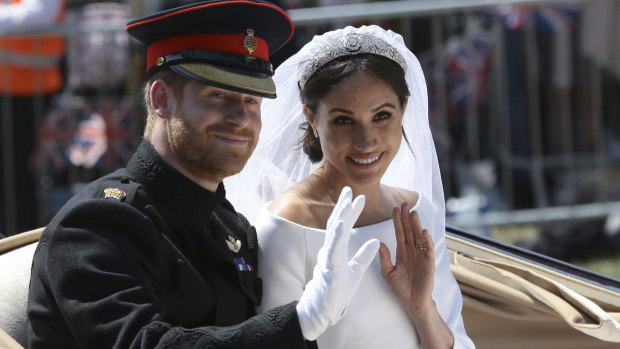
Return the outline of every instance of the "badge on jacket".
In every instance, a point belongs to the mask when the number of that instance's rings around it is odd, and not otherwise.
[[[127,194],[123,191],[117,188],[108,188],[104,189],[104,198],[107,199],[111,199],[116,200],[121,202],[125,199],[126,195]]]
[[[240,249],[242,244],[240,240],[235,240],[234,236],[228,235],[228,240],[226,241],[228,248],[232,251],[236,253],[239,252]]]

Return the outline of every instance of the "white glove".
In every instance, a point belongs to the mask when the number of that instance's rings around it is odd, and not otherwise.
[[[358,287],[364,273],[377,253],[379,246],[379,241],[375,239],[368,240],[357,252],[352,259],[348,262],[348,245],[351,231],[364,206],[365,198],[362,194],[351,203],[352,191],[349,187],[344,187],[327,223],[326,234],[323,247],[318,251],[317,262],[313,272],[313,278],[306,286],[296,308],[303,335],[308,340],[315,340],[329,326],[339,321]]]

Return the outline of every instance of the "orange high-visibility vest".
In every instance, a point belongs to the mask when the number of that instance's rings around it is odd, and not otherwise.
[[[46,94],[56,92],[62,88],[63,80],[59,62],[64,53],[64,39],[62,35],[41,35],[0,36],[0,94],[15,96],[31,96],[37,94]],[[55,23],[60,23],[64,16],[65,6],[64,2],[55,17]],[[12,0],[11,3],[18,3],[23,0]]]

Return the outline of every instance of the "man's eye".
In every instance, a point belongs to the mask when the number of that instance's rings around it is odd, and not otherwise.
[[[220,92],[213,92],[211,95],[216,98],[224,98],[224,94]]]
[[[258,104],[258,100],[257,100],[254,98],[246,98],[246,103],[251,104]]]

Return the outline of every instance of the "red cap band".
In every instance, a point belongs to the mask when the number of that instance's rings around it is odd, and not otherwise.
[[[153,43],[147,48],[147,71],[157,64],[158,58],[185,50],[195,50],[225,52],[246,55],[250,55],[248,51],[243,45],[243,39],[247,36],[243,34],[194,34],[167,38]],[[258,45],[251,55],[267,61],[269,60],[269,52],[267,42],[260,38],[255,36]]]

